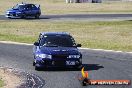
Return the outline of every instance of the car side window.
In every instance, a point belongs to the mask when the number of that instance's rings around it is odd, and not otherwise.
[[[31,5],[31,7],[34,11],[36,8],[36,6],[35,5]]]
[[[28,5],[26,6],[27,10],[31,10],[32,9],[31,5]]]

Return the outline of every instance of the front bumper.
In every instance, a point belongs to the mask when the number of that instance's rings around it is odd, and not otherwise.
[[[6,12],[5,17],[9,17],[7,18],[11,17],[9,18],[16,17],[21,17],[23,15],[19,13],[7,13]]]
[[[41,67],[77,67],[81,65],[83,65],[81,64],[83,63],[78,60],[73,59],[71,60],[48,60],[36,61],[36,65],[34,66]]]

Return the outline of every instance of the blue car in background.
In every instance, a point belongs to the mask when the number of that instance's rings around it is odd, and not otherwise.
[[[37,70],[41,68],[56,67],[63,67],[61,68],[67,67],[79,69],[82,67],[82,56],[81,51],[80,53],[77,47],[81,47],[81,44],[76,44],[74,39],[69,33],[63,32],[41,32],[39,36],[38,41],[34,43],[33,52],[34,57],[33,66],[35,66],[36,71]]]
[[[5,17],[6,16],[8,18],[12,18],[16,17],[21,18],[25,18],[29,16],[34,17],[38,19],[41,14],[40,5],[31,4],[21,3],[22,4],[18,4],[11,9],[6,11]]]

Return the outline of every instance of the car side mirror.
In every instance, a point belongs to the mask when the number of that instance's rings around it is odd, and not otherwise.
[[[37,42],[34,43],[35,46],[39,46],[39,43]]]
[[[11,8],[14,9],[16,7],[14,6]]]
[[[76,47],[81,47],[82,45],[81,44],[77,44]]]

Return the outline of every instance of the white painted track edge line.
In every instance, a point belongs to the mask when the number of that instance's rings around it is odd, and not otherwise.
[[[118,53],[127,53],[132,54],[132,52],[119,51],[111,50],[100,49],[96,49],[86,48],[78,48],[80,49],[87,50],[100,51],[107,52],[111,52],[115,53],[113,52]],[[32,46],[34,44],[22,43],[9,41],[0,41],[0,43],[11,44],[19,45],[23,45]]]

